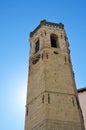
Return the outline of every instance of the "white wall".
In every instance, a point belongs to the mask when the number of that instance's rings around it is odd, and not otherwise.
[[[80,104],[82,111],[84,119],[85,129],[86,130],[86,90],[82,92],[78,92],[78,93]]]

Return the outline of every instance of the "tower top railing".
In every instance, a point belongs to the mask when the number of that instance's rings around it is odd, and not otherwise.
[[[59,28],[64,29],[64,24],[60,23],[59,24],[46,21],[47,20],[42,20],[40,23],[33,32],[30,32],[30,37],[34,36],[33,35],[40,27],[44,25],[47,26],[55,28]]]

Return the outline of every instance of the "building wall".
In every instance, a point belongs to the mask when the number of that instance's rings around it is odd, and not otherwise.
[[[78,93],[80,104],[82,110],[84,121],[85,126],[85,130],[86,130],[86,88],[85,90],[81,89],[83,90],[79,90]]]

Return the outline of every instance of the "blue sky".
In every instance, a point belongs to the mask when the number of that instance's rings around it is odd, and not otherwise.
[[[24,130],[25,107],[26,94],[27,84],[28,66],[29,50],[29,42],[28,44],[29,33],[34,30],[34,28],[38,25],[41,20],[45,19],[48,21],[59,23],[60,22],[64,23],[70,45],[72,63],[73,65],[73,69],[75,73],[75,76],[77,88],[86,87],[86,33],[86,0],[42,0],[44,1],[38,0],[14,0],[16,1],[8,0],[1,0],[0,3],[0,104],[1,102],[0,109],[0,129],[3,130]]]

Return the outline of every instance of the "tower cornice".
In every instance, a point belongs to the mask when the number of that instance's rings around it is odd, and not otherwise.
[[[45,21],[47,20],[43,20],[39,22],[41,23],[35,28],[33,32],[30,32],[30,37],[32,37],[37,30],[42,26],[44,25],[45,26],[56,28],[64,29],[64,24],[60,23],[56,23]]]

